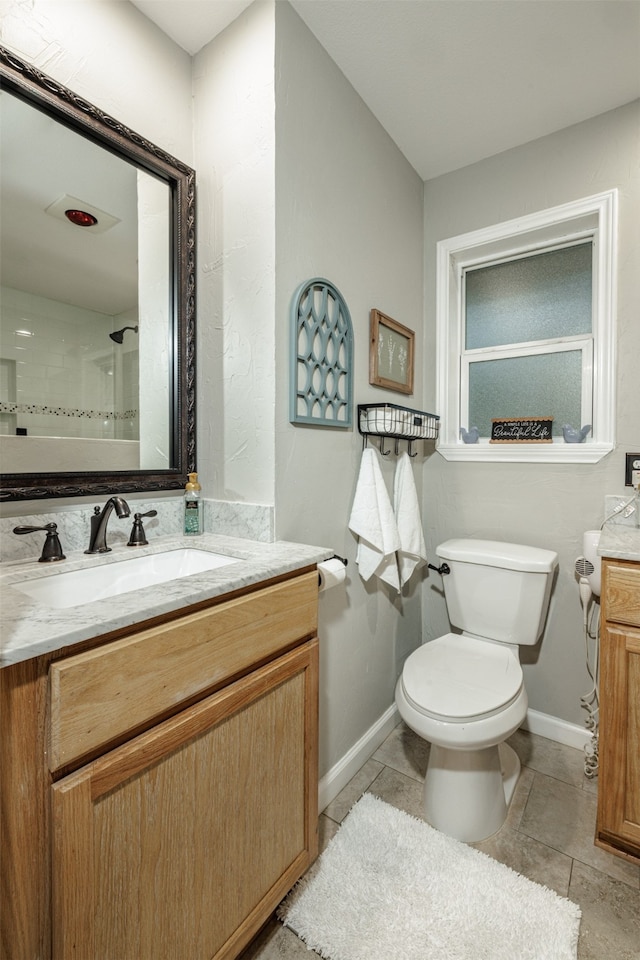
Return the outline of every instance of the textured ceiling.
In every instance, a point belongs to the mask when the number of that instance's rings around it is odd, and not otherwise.
[[[290,0],[297,11],[423,179],[429,179],[581,121],[640,97],[640,0]],[[188,52],[195,53],[247,7],[249,0],[133,0],[134,4]]]

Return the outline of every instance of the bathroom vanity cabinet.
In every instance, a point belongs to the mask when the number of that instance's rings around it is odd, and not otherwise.
[[[2,957],[8,960],[138,960],[236,958],[317,855],[317,701],[318,697],[317,574],[315,567],[253,590],[205,604],[84,645],[10,666],[0,671],[2,718],[0,794],[3,832]]]
[[[599,778],[596,844],[640,864],[640,563],[623,560],[604,558],[602,564],[599,757]]]

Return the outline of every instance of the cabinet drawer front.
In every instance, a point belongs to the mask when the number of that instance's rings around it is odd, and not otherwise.
[[[640,570],[637,565],[633,566],[625,566],[611,562],[606,562],[604,566],[605,573],[604,588],[604,601],[606,620],[640,627]]]
[[[182,703],[273,656],[299,639],[312,636],[317,632],[317,573],[313,571],[295,578],[138,633],[53,664],[50,671],[50,700],[51,706],[49,767],[54,771],[143,726]]]

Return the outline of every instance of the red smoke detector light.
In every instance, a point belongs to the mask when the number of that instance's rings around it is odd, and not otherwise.
[[[91,214],[85,211],[77,209],[69,209],[65,211],[65,215],[73,225],[84,227],[90,227],[96,225],[98,222],[97,218]]]

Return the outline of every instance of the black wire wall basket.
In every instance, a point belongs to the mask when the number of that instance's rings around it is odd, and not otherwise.
[[[408,441],[410,457],[417,456],[412,451],[412,443],[417,440],[435,440],[438,436],[440,416],[434,414],[391,403],[379,403],[375,404],[358,404],[358,429],[363,438],[363,449],[367,444],[369,436],[381,437],[380,451],[385,457],[392,451],[384,449],[384,438],[395,439],[395,453],[397,454],[400,440]]]

